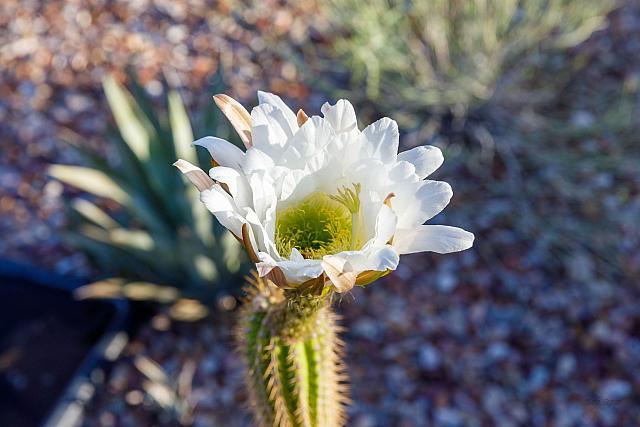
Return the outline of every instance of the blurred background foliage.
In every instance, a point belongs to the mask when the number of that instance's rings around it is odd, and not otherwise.
[[[66,238],[69,243],[90,255],[103,274],[116,274],[125,280],[100,281],[92,285],[93,291],[83,290],[83,296],[109,296],[118,291],[133,299],[168,302],[179,296],[163,285],[179,289],[181,295],[207,300],[215,299],[219,290],[238,292],[241,278],[241,264],[244,259],[237,240],[216,222],[200,201],[197,190],[176,173],[171,164],[178,158],[206,165],[207,159],[200,162],[193,143],[194,135],[189,117],[178,92],[170,89],[164,106],[154,108],[149,97],[136,81],[132,80],[132,92],[128,91],[110,75],[103,82],[104,92],[117,126],[112,133],[109,147],[115,156],[111,161],[83,146],[81,141],[70,141],[86,166],[52,165],[48,171],[53,177],[95,197],[80,196],[69,199],[71,219]],[[220,120],[221,115],[209,107],[199,119],[198,135],[221,134],[229,136],[229,127]],[[99,206],[98,200],[107,199],[117,204],[109,213]],[[220,90],[220,78],[211,89],[215,93]]]
[[[379,109],[398,118],[404,128],[411,128],[433,114],[452,113],[459,116],[488,103],[526,105],[552,96],[550,87],[524,87],[531,76],[533,55],[572,48],[582,42],[603,25],[606,15],[613,7],[614,0],[470,0],[403,1],[399,0],[334,0],[321,3],[329,20],[328,31],[334,34],[326,50],[321,44],[312,64],[321,66],[329,75],[346,76],[347,87],[331,87],[336,78],[323,79],[318,82],[337,96],[375,103]],[[561,71],[563,75],[573,71],[571,66]]]

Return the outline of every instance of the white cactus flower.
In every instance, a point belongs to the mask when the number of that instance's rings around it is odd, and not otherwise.
[[[474,235],[457,227],[423,224],[444,209],[452,196],[451,186],[445,182],[424,179],[443,163],[442,151],[432,146],[421,146],[398,154],[399,134],[396,122],[388,118],[383,118],[359,131],[353,105],[342,99],[334,105],[324,104],[321,109],[323,116],[308,117],[301,109],[296,116],[277,95],[258,91],[259,103],[250,114],[236,101],[224,95],[218,95],[214,98],[240,135],[247,148],[245,152],[225,140],[214,137],[205,137],[193,143],[208,149],[215,163],[208,175],[182,159],[175,163],[199,189],[202,201],[221,223],[243,242],[260,275],[269,275],[280,287],[294,287],[321,281],[323,286],[332,285],[339,292],[348,291],[354,286],[368,283],[395,269],[399,262],[399,255],[427,251],[447,253],[465,250],[473,245]]]

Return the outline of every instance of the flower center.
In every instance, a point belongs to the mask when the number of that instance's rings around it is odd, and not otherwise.
[[[351,190],[345,190],[337,196],[332,196],[322,192],[313,193],[303,200],[288,208],[277,211],[276,216],[276,224],[275,241],[278,252],[283,256],[288,257],[294,247],[307,259],[320,259],[325,255],[352,249],[360,241],[358,227],[354,227],[359,221],[359,208],[358,193]],[[343,200],[344,191],[354,196],[349,200]],[[355,213],[352,208],[357,206]]]

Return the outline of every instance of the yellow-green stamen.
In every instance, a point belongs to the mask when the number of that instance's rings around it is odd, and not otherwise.
[[[351,225],[351,243],[349,249],[354,250],[358,249],[360,245],[360,238],[363,232],[362,227],[363,225],[362,212],[360,208],[360,199],[359,197],[361,189],[361,184],[353,184],[353,190],[344,186],[342,189],[338,189],[338,195],[334,195],[330,196],[332,199],[337,201],[344,205],[352,214]]]
[[[283,256],[288,256],[294,246],[307,259],[321,259],[324,255],[337,253],[342,251],[355,249],[361,245],[361,213],[359,196],[360,186],[354,184],[354,190],[344,188],[338,191],[338,195],[330,195],[320,192],[313,193],[303,200],[290,207],[278,211],[276,215],[276,225],[275,242],[279,253]]]

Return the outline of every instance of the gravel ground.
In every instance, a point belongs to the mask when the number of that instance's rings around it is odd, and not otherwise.
[[[518,229],[515,217],[521,212],[512,198],[484,198],[484,183],[445,167],[436,177],[451,181],[457,196],[440,221],[476,231],[478,245],[468,252],[440,257],[432,254],[410,255],[397,272],[367,289],[357,289],[336,306],[349,330],[345,336],[355,404],[350,409],[350,426],[640,426],[640,254],[640,178],[637,146],[621,142],[615,134],[568,141],[567,146],[579,159],[595,150],[615,153],[623,145],[619,166],[604,171],[587,169],[566,176],[565,165],[551,162],[526,177],[544,191],[526,195],[540,226],[549,218],[590,224],[593,236],[581,229],[565,239],[598,244],[601,233],[614,242],[606,260],[589,249],[552,252],[545,244],[552,234],[541,228]],[[189,105],[196,106],[206,79],[221,62],[227,71],[231,94],[252,99],[255,88],[267,88],[306,104],[314,95],[299,82],[295,66],[275,59],[265,48],[270,36],[261,36],[267,29],[305,39],[304,17],[314,12],[306,2],[287,7],[274,3],[243,10],[241,27],[224,1],[212,5],[196,1],[52,1],[46,2],[5,0],[0,7],[0,167],[0,256],[37,263],[60,272],[90,272],[84,257],[62,246],[57,232],[63,227],[62,188],[46,177],[45,168],[49,162],[75,162],[74,154],[61,141],[72,133],[100,149],[108,117],[98,84],[105,72],[133,63],[150,94],[157,94],[162,76],[182,90]],[[234,312],[223,312],[196,324],[172,323],[161,313],[133,339],[89,407],[84,426],[118,426],[175,425],[178,404],[161,407],[148,395],[149,385],[134,362],[141,354],[158,363],[171,379],[195,362],[194,384],[185,401],[194,406],[195,426],[242,426],[251,424],[242,405],[241,370],[229,336]],[[596,60],[566,90],[577,97],[552,106],[573,124],[588,124],[600,117],[581,104],[612,80],[632,87],[640,78],[640,7],[633,2],[611,18],[609,28],[582,47]]]
[[[450,256],[412,255],[394,275],[366,289],[357,289],[336,306],[346,326],[347,356],[355,403],[350,409],[350,426],[634,426],[640,422],[639,386],[640,340],[640,311],[638,292],[599,282],[587,287],[566,281],[551,281],[535,270],[519,273],[519,281],[509,284],[493,280],[489,269],[482,268],[474,251]],[[185,399],[195,405],[194,422],[195,426],[251,426],[243,404],[242,373],[230,334],[233,313],[221,313],[197,324],[170,324],[162,313],[133,341],[90,407],[84,426],[175,425],[171,410],[160,410],[133,361],[141,355],[160,362],[168,378],[177,378],[189,359],[197,365],[193,387]]]

